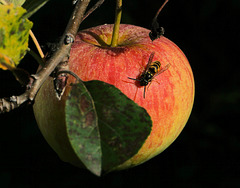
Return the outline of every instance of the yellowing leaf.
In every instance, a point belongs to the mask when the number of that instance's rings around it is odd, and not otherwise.
[[[11,70],[14,68],[15,68],[15,66],[13,62],[12,62],[10,58],[7,57],[2,54],[0,54],[0,68],[4,70],[8,70],[6,69]]]
[[[0,0],[0,4],[1,3],[5,5],[13,3],[15,7],[16,6],[20,6],[24,4],[23,3],[26,1],[24,0]]]
[[[5,69],[3,70],[14,68],[19,64],[21,59],[25,56],[27,48],[28,48],[29,30],[30,30],[32,26],[32,22],[27,19],[23,19],[22,17],[26,12],[26,10],[21,7],[16,7],[12,4],[8,5],[1,5],[0,3],[0,68]]]

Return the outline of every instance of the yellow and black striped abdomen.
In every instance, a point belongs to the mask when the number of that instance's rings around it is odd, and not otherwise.
[[[157,73],[158,72],[159,72],[161,65],[162,64],[158,61],[154,61],[156,62],[152,62],[149,66],[149,67],[148,71],[153,75]]]

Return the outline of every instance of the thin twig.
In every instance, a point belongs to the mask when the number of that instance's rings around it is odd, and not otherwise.
[[[99,0],[92,8],[88,10],[86,14],[84,16],[82,20],[82,21],[86,19],[90,14],[102,5],[105,0]]]
[[[59,44],[59,48],[53,55],[46,63],[44,67],[38,72],[34,75],[31,76],[30,82],[28,85],[29,90],[28,88],[22,95],[18,96],[13,96],[8,99],[4,98],[5,99],[0,99],[0,113],[2,113],[10,111],[18,107],[22,104],[27,101],[33,101],[38,91],[42,85],[48,77],[54,70],[63,59],[69,56],[70,51],[72,43],[74,40],[69,40],[72,42],[71,43],[67,43],[65,42],[67,37],[73,37],[73,39],[74,39],[77,33],[79,27],[82,21],[83,15],[84,15],[88,5],[90,2],[90,0],[80,0],[76,5],[65,31]]]
[[[159,14],[162,10],[168,1],[169,0],[165,0],[165,1],[161,7],[160,7],[155,16],[153,19],[153,22],[156,22],[157,20],[157,18]]]
[[[162,10],[168,1],[169,0],[165,0],[165,1],[161,7],[160,7],[152,21],[151,26],[151,33],[150,31],[149,36],[152,41],[156,40],[156,39],[161,37],[164,33],[165,31],[163,27],[160,27],[157,19],[159,14]]]

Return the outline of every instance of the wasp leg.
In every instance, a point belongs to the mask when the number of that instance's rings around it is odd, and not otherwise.
[[[146,87],[145,85],[144,88],[144,93],[143,96],[145,100]]]

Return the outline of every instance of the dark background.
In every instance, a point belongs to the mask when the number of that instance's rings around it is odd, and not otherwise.
[[[71,187],[75,186],[82,187],[187,187],[240,187],[240,147],[239,132],[240,102],[239,53],[240,31],[239,27],[240,9],[240,0],[225,1],[221,0],[210,0],[195,1],[183,0],[179,1],[170,0],[159,16],[160,25],[164,27],[166,31],[165,36],[175,42],[184,52],[188,58],[194,72],[196,88],[195,104],[189,120],[183,131],[177,139],[166,151],[142,165],[124,171],[114,172],[100,178],[93,175],[88,171],[76,168],[61,161],[44,140],[36,124],[31,107],[24,106],[10,113],[0,115],[1,134],[0,139],[0,187]],[[57,40],[62,34],[72,11],[70,0],[49,0],[51,1],[30,19],[34,22],[33,30],[41,44]],[[131,0],[123,2],[123,13],[122,22],[149,28],[152,19],[163,0]],[[115,0],[105,0],[106,2],[81,25],[81,29],[114,22]],[[16,81],[10,72],[0,70],[0,98],[18,94],[24,91]],[[20,66],[34,73],[37,67],[36,63],[27,55]],[[96,0],[91,2],[92,5]]]

